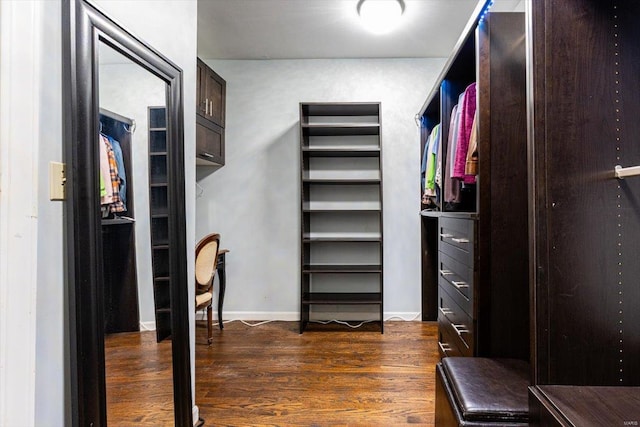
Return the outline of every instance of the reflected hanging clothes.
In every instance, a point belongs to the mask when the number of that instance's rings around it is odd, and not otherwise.
[[[106,135],[108,139],[111,144],[115,157],[117,167],[117,171],[119,179],[119,195],[125,211],[126,209],[126,183],[127,185],[126,173],[122,149],[120,143],[116,140],[110,136]]]
[[[103,204],[108,204],[109,212],[114,213],[126,211],[124,205],[119,195],[120,181],[118,174],[118,169],[115,154],[111,143],[105,135],[101,134],[99,138],[106,150],[108,167],[108,176],[104,178],[107,195],[109,195],[109,191],[111,191],[111,201]],[[107,173],[102,171],[102,159],[101,161],[101,173]]]

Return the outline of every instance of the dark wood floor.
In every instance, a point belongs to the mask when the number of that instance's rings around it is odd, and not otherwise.
[[[435,364],[438,360],[436,323],[414,322],[386,322],[384,335],[372,324],[357,330],[335,325],[311,325],[303,335],[298,334],[298,322],[275,322],[251,328],[239,322],[226,324],[223,332],[215,328],[213,345],[207,346],[205,324],[199,321],[196,330],[196,401],[206,426],[334,426],[338,425],[361,426],[433,425],[435,400]],[[173,425],[170,359],[170,342],[155,344],[155,332],[110,335],[106,338],[108,419],[110,426],[156,426]]]
[[[300,336],[297,322],[277,322],[251,328],[236,322],[225,326],[223,331],[215,330],[213,344],[207,347],[205,327],[197,327],[196,358],[196,402],[207,425],[226,426],[268,425],[273,426],[333,426],[337,425],[364,426],[433,425],[435,403],[435,364],[438,358],[436,330],[438,324],[417,322],[385,322],[385,334],[380,334],[377,325],[367,325],[367,330],[351,330],[342,326],[312,327]]]

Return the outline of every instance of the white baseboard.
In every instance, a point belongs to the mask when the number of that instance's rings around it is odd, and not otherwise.
[[[223,311],[223,321],[237,320],[252,321],[263,321],[267,320],[276,321],[299,321],[300,317],[299,312],[250,312],[238,311],[234,312],[228,311]],[[421,312],[385,312],[384,317],[385,321],[421,321]],[[363,313],[336,312],[336,313],[323,312],[321,316],[323,320],[330,319],[353,320],[368,320],[363,318]],[[206,312],[199,311],[196,314],[196,320],[206,320]],[[217,312],[213,312],[213,316],[214,322],[217,322]]]
[[[154,321],[147,321],[145,322],[140,322],[139,325],[140,327],[140,331],[155,331],[156,329],[156,322]]]
[[[196,405],[194,405],[192,409],[192,413],[193,425],[196,426],[199,420],[199,407]]]

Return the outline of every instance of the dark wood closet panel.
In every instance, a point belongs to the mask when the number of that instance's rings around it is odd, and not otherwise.
[[[523,13],[489,13],[468,27],[441,78],[432,91],[422,111],[423,136],[439,122],[441,131],[440,149],[446,154],[451,116],[460,96],[471,83],[477,83],[478,144],[479,162],[477,182],[463,189],[461,202],[454,205],[441,202],[435,210],[423,210],[423,296],[437,289],[436,313],[440,326],[440,351],[442,356],[480,356],[529,360],[529,307],[527,222],[526,79],[525,21]],[[443,154],[443,170],[453,161]],[[431,312],[430,304],[422,304]],[[442,193],[447,189],[444,180]]]
[[[636,23],[640,15],[640,2],[629,0],[599,1],[587,0],[533,1],[529,36],[533,47],[531,89],[534,115],[531,119],[530,167],[532,204],[530,237],[533,257],[530,272],[534,287],[533,300],[535,316],[533,350],[536,384],[607,385],[640,386],[640,285],[640,176],[619,180],[614,178],[614,166],[640,166],[640,121],[637,116],[640,111],[640,26]]]

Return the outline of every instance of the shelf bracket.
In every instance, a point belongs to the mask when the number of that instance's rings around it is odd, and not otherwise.
[[[640,176],[640,166],[637,166],[624,168],[620,165],[616,165],[614,169],[614,172],[615,178],[619,179],[623,179],[626,177]]]

